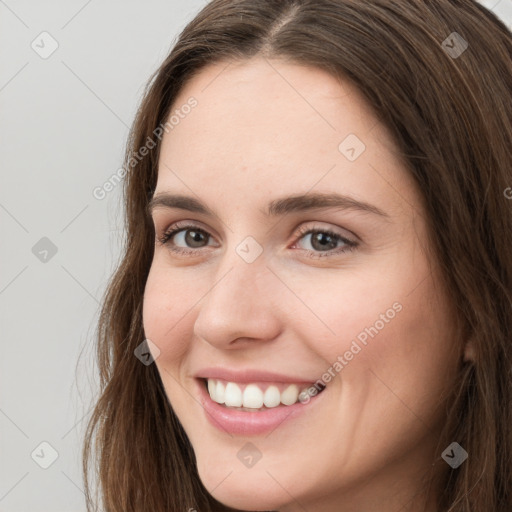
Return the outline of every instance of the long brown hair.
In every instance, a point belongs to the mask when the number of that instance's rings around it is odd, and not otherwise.
[[[124,199],[126,212],[126,236],[123,258],[105,293],[97,334],[101,393],[87,428],[83,450],[83,468],[88,510],[92,510],[98,497],[93,498],[89,475],[92,457],[103,509],[107,512],[229,511],[208,493],[198,477],[193,449],[169,403],[155,365],[143,365],[134,355],[134,349],[145,339],[142,321],[143,294],[154,251],[154,229],[145,209],[156,185],[160,140],[155,135],[170,115],[174,100],[189,78],[211,62],[244,60],[256,55],[317,67],[351,81],[360,90],[380,120],[388,127],[424,198],[431,248],[459,317],[455,318],[474,341],[474,363],[463,364],[439,444],[444,447],[456,440],[470,455],[458,469],[447,472],[437,510],[453,512],[511,512],[512,504],[512,200],[512,35],[495,15],[472,0],[213,0],[186,26],[167,58],[149,81],[129,137],[125,159]],[[144,158],[139,158],[139,149],[148,145],[148,136],[155,145]]]

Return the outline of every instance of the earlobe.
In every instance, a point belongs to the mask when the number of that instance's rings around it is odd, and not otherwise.
[[[475,355],[475,346],[473,338],[470,338],[465,344],[464,349],[464,353],[463,358],[464,362],[467,362],[474,363],[476,358]]]

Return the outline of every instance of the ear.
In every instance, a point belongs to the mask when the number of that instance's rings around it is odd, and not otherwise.
[[[476,358],[475,345],[473,338],[469,338],[466,342],[464,348],[464,353],[463,358],[464,362],[469,362],[474,363]]]

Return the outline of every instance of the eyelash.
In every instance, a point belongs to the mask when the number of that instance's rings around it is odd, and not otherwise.
[[[331,250],[323,252],[313,251],[302,249],[307,253],[306,256],[315,259],[326,257],[330,257],[355,250],[359,244],[357,242],[347,239],[336,233],[328,229],[320,228],[307,228],[301,226],[298,230],[299,240],[307,234],[316,233],[322,233],[339,240],[345,243],[345,247]],[[166,231],[162,236],[157,238],[158,242],[163,246],[167,246],[170,251],[176,253],[189,256],[195,256],[197,252],[201,252],[202,248],[198,249],[185,249],[181,247],[171,247],[170,242],[172,237],[179,232],[192,229],[210,237],[211,235],[206,231],[193,224],[178,222]]]

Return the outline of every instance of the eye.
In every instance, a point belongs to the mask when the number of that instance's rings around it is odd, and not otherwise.
[[[204,230],[193,224],[181,223],[176,223],[164,233],[162,237],[158,239],[159,243],[168,247],[173,252],[181,254],[194,254],[204,246],[203,243],[212,236]],[[177,243],[185,245],[185,247],[175,244]],[[187,243],[191,248],[187,249]]]
[[[299,240],[308,240],[308,242],[314,250],[304,249],[308,252],[307,256],[312,258],[327,257],[354,250],[358,246],[358,242],[346,238],[340,234],[328,229],[317,227],[309,228],[305,227],[301,227],[298,229],[300,236]],[[341,241],[341,247],[337,244]],[[318,251],[324,251],[319,253]]]
[[[316,258],[332,256],[342,253],[354,250],[359,244],[355,241],[346,238],[340,234],[328,229],[317,227],[300,227],[296,236],[300,239],[294,245],[298,245],[301,239],[306,240],[311,246],[313,250],[301,248],[305,251],[307,257]],[[174,253],[191,256],[195,255],[208,245],[208,240],[212,237],[209,233],[196,225],[181,222],[175,224],[168,229],[157,241],[162,245],[167,246],[170,251]]]

